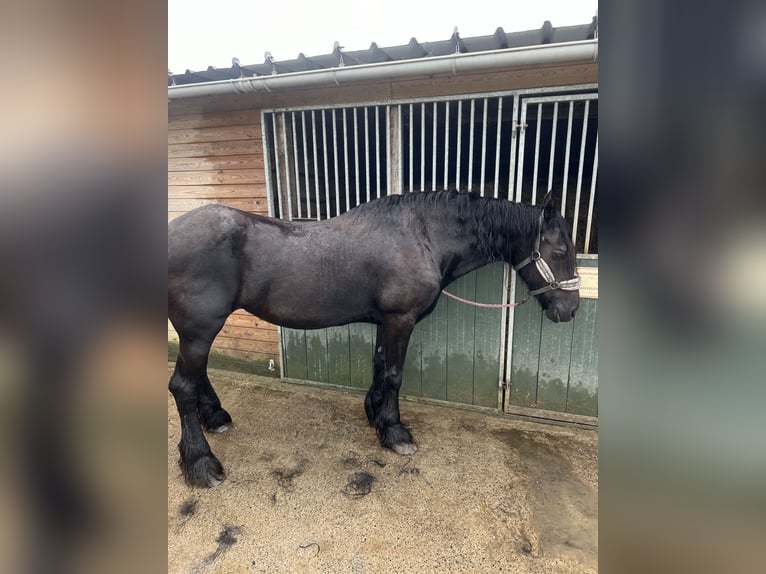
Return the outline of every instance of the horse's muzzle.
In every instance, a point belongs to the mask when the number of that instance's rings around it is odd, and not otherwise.
[[[550,320],[557,323],[562,322],[566,322],[572,320],[579,305],[579,302],[576,307],[569,309],[564,309],[554,305],[548,306],[544,311]]]

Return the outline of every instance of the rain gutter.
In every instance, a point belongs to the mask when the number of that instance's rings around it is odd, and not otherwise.
[[[296,89],[340,86],[364,82],[384,81],[431,75],[457,75],[533,66],[563,64],[598,60],[598,40],[573,42],[450,55],[409,60],[367,64],[291,73],[173,86],[168,87],[168,100],[232,94],[267,93]]]

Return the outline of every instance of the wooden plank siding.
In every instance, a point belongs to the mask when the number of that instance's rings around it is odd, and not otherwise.
[[[168,124],[168,221],[197,207],[208,204],[222,204],[262,215],[269,215],[261,126],[261,113],[259,109],[247,109],[204,113],[170,114]],[[217,366],[279,376],[279,339],[277,327],[240,310],[230,316],[214,342],[210,357],[210,366]],[[174,358],[179,336],[168,321],[168,336],[171,354]],[[273,370],[269,370],[269,361],[273,361]]]

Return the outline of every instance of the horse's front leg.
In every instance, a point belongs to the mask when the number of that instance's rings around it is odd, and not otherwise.
[[[399,392],[401,387],[403,367],[410,337],[414,326],[414,322],[401,317],[385,321],[379,329],[379,335],[382,331],[383,344],[381,350],[380,339],[376,345],[376,364],[374,377],[380,367],[383,375],[374,380],[366,401],[367,414],[378,433],[382,446],[389,448],[402,455],[411,455],[417,451],[417,446],[407,428],[401,423],[399,407]],[[385,359],[381,365],[379,354]]]
[[[378,325],[373,360],[373,369],[372,384],[366,395],[365,402],[365,411],[370,425],[375,427],[377,413],[379,412],[383,397],[383,389],[385,373],[385,357],[384,353],[385,341],[382,325]]]

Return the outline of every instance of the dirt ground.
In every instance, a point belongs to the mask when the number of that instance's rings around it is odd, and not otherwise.
[[[515,420],[483,413],[402,400],[402,418],[410,427],[420,449],[413,457],[403,457],[381,448],[363,413],[363,395],[297,385],[247,375],[211,370],[210,378],[235,423],[227,433],[207,435],[212,449],[224,466],[228,479],[215,489],[192,489],[185,485],[177,465],[180,426],[172,397],[168,394],[168,571],[173,573],[296,572],[357,573],[479,572],[550,573],[597,572],[598,432]]]

